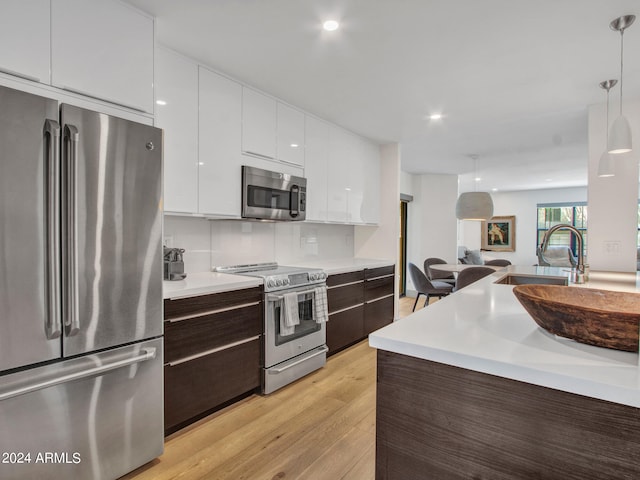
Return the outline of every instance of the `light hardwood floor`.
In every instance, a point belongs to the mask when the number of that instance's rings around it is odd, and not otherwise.
[[[310,479],[315,480],[373,480],[375,476],[375,412],[376,352],[365,340],[329,358],[325,367],[284,388],[266,396],[254,395],[212,415],[166,438],[164,455],[122,478],[128,480],[167,480],[171,479],[244,480]],[[400,302],[400,318],[410,313],[414,298],[402,298]]]

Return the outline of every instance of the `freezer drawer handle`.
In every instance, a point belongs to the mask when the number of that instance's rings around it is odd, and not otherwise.
[[[317,348],[314,353],[289,364],[285,366],[278,368],[272,368],[268,369],[268,374],[272,375],[279,374],[314,357],[327,353],[329,350],[329,348],[325,346]]]
[[[64,310],[65,320],[65,331],[67,336],[73,336],[77,334],[80,328],[78,310],[78,280],[76,275],[77,267],[77,247],[76,243],[77,235],[76,229],[77,207],[76,181],[79,146],[79,131],[74,125],[66,124],[64,128],[64,138],[66,150],[66,208],[65,229],[67,244],[63,250],[66,256],[64,260],[65,270],[65,284],[66,290]]]
[[[43,389],[89,377],[100,375],[110,371],[156,358],[156,347],[148,347],[141,350],[142,353],[133,357],[123,359],[77,372],[69,374],[18,388],[5,392],[0,392],[0,401],[37,391]]]
[[[60,296],[60,225],[59,202],[59,174],[60,166],[59,143],[60,125],[55,121],[49,119],[45,120],[44,133],[47,158],[45,162],[45,167],[47,174],[47,208],[46,219],[47,241],[47,260],[46,264],[48,281],[47,294],[47,315],[45,323],[45,331],[48,339],[54,339],[60,337],[62,328],[60,306],[59,302]]]

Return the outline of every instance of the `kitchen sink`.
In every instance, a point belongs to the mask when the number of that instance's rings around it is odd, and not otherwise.
[[[497,284],[514,285],[527,285],[531,284],[548,285],[561,285],[568,286],[568,277],[552,276],[526,275],[522,274],[508,274],[493,282]]]

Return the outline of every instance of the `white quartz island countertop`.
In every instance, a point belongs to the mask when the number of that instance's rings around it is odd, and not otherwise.
[[[513,286],[493,283],[509,273],[557,276],[568,276],[566,269],[550,267],[526,267],[510,266],[493,274],[371,334],[368,343],[375,348],[581,395],[640,408],[640,369],[638,365],[638,354],[591,346],[554,336],[539,327],[521,305],[512,291]],[[575,287],[599,288],[612,290],[640,292],[640,276],[633,273],[591,272],[589,283]]]

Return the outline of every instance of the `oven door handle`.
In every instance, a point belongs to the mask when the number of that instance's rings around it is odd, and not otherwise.
[[[313,354],[301,358],[296,361],[279,368],[268,368],[268,374],[272,375],[279,374],[291,368],[319,355],[326,354],[330,349],[325,345],[321,346],[316,349]]]
[[[284,296],[282,295],[273,295],[271,294],[266,296],[266,300],[272,302],[279,301],[283,300]],[[315,287],[314,289],[310,289],[302,291],[295,291],[290,293],[296,293],[297,295],[301,295],[310,294],[315,292]]]

